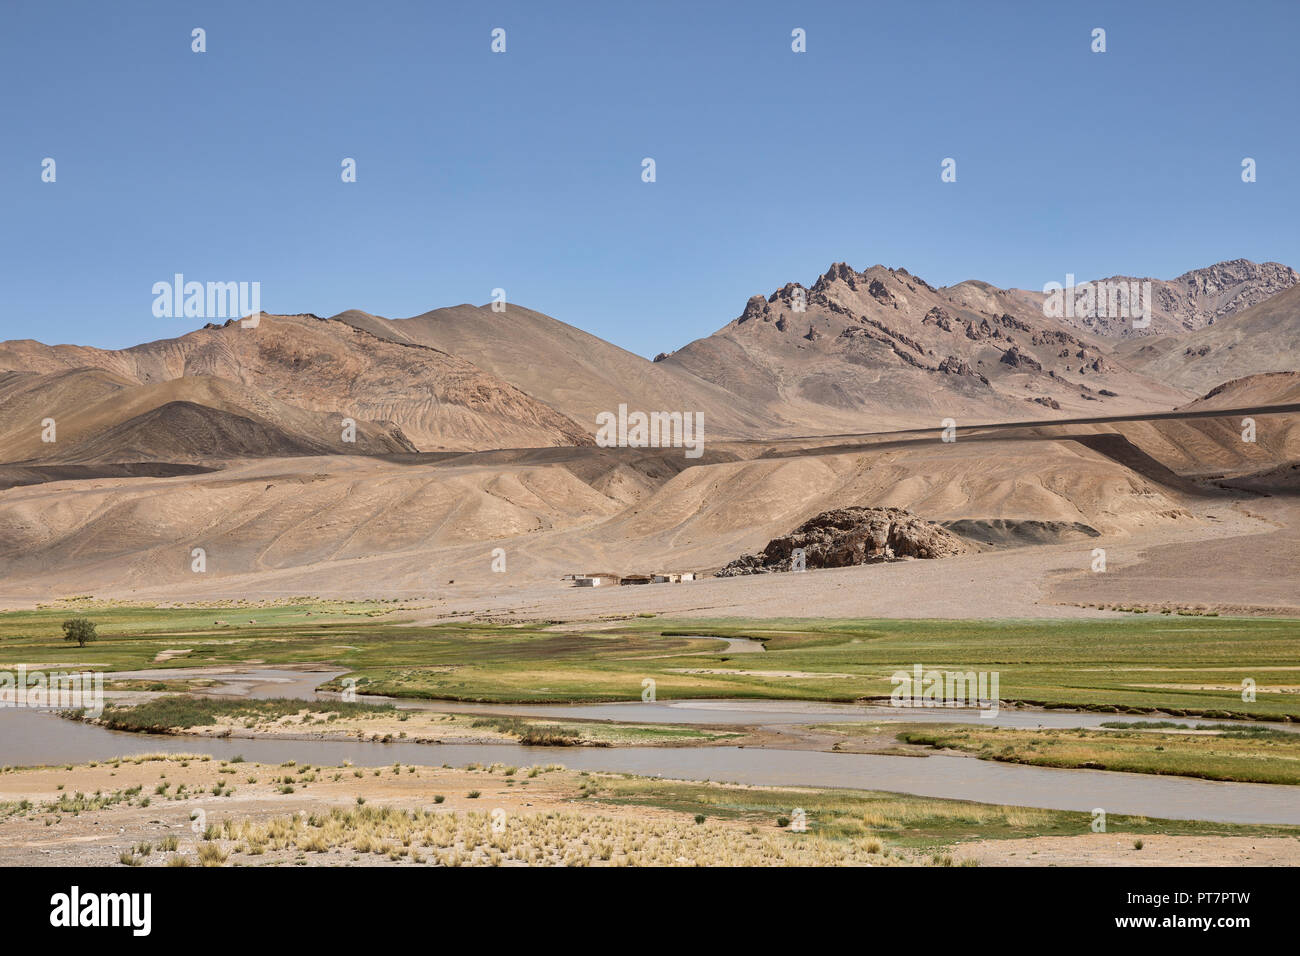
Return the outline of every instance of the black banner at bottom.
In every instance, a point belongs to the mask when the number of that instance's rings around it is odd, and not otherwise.
[[[520,916],[546,921],[533,928],[554,933],[656,931],[682,924],[695,942],[714,939],[731,943],[770,930],[771,921],[790,921],[792,929],[861,930],[866,919],[875,935],[894,925],[950,942],[1004,940],[1041,929],[1063,939],[1200,937],[1225,944],[1249,938],[1258,929],[1277,933],[1285,926],[1284,907],[1291,910],[1288,869],[1196,868],[1005,868],[755,869],[620,869],[613,873],[571,869],[320,868],[290,867],[203,869],[131,868],[113,869],[7,869],[0,915],[25,943],[47,937],[83,943],[101,939],[123,945],[231,939],[297,943],[327,934],[365,939],[406,925],[494,933],[526,930]]]

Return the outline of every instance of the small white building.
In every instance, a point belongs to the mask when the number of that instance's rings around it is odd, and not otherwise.
[[[589,573],[582,576],[575,577],[574,586],[579,587],[594,587],[601,586],[616,585],[620,583],[620,577],[611,573]]]
[[[653,583],[680,583],[684,581],[691,581],[695,579],[695,574],[692,572],[658,572],[653,575]]]

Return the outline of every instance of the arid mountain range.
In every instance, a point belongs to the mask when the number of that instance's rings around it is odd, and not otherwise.
[[[531,309],[460,305],[398,320],[353,310],[331,317],[265,314],[254,328],[235,320],[120,351],[17,340],[0,343],[0,599],[28,603],[72,593],[145,598],[319,595],[425,597],[452,615],[509,605],[551,614],[559,575],[577,571],[716,570],[823,513],[845,508],[903,508],[962,537],[970,551],[934,564],[989,569],[975,600],[1003,613],[1034,614],[1054,568],[1088,567],[1079,557],[1100,543],[1122,556],[1133,541],[1184,548],[1192,567],[1204,565],[1203,551],[1255,537],[1248,558],[1232,557],[1255,576],[1213,600],[1271,609],[1297,602],[1284,577],[1297,541],[1286,515],[1265,515],[1295,491],[1300,448],[1300,286],[1289,268],[1236,260],[1157,283],[1151,326],[1137,333],[1044,314],[1043,294],[971,281],[940,289],[900,268],[833,266],[808,287],[790,283],[749,303],[717,332],[649,361]],[[706,452],[696,460],[673,448],[597,448],[597,415],[623,406],[704,414]],[[785,584],[729,579],[690,587],[635,589],[698,613],[774,600]],[[851,591],[796,597],[808,607],[773,605],[774,613],[865,613]],[[938,595],[913,596],[897,613],[942,613]],[[508,554],[509,574],[490,570],[494,546]],[[198,546],[207,553],[207,571],[194,573],[189,554]],[[1243,410],[1252,410],[1256,440],[1243,441]],[[888,567],[881,576],[957,574]],[[938,440],[943,420],[955,421],[957,441]]]
[[[625,404],[631,409],[703,412],[707,438],[749,439],[935,427],[946,417],[963,424],[1163,411],[1182,405],[1230,379],[1294,368],[1300,337],[1300,275],[1284,266],[1234,260],[1157,283],[1150,332],[1167,328],[1168,334],[1126,335],[1133,323],[1047,317],[1041,293],[998,289],[974,280],[939,289],[902,269],[873,266],[860,273],[838,262],[807,288],[793,282],[748,302],[739,316],[716,332],[650,362],[548,316],[511,304],[502,311],[462,304],[395,321],[351,309],[336,316],[266,315],[254,329],[233,321],[120,351],[14,340],[0,344],[0,432],[7,461],[178,461],[334,453],[367,454],[558,446],[590,443],[598,414]],[[41,442],[40,420],[57,421],[57,443]],[[355,421],[355,440],[344,441],[344,418]]]
[[[1066,321],[1085,331],[1110,337],[1137,337],[1194,332],[1241,312],[1300,283],[1300,274],[1294,269],[1276,262],[1258,263],[1237,259],[1190,271],[1172,280],[1145,279],[1131,276],[1113,276],[1099,281],[1104,284],[1150,282],[1152,287],[1152,312],[1150,326],[1136,330],[1131,322],[1117,317],[1064,317]]]
[[[187,401],[260,422],[267,431],[283,431],[292,441],[318,450],[356,451],[342,441],[341,418],[350,416],[375,444],[375,452],[533,446],[590,442],[583,429],[560,413],[463,359],[429,346],[391,342],[340,321],[297,315],[263,316],[255,328],[234,321],[208,326],[175,338],[114,351],[67,345],[49,346],[30,340],[0,343],[0,369],[32,375],[20,388],[26,392],[61,391],[56,377],[80,369],[99,369],[113,374],[117,386],[131,393],[116,395],[103,414],[96,421],[97,428],[134,428],[134,418],[172,402]],[[168,414],[157,419],[160,429],[154,454],[165,459],[180,436],[165,426],[175,419]],[[157,386],[199,378],[210,379],[211,403],[183,388],[170,392]],[[216,446],[210,451],[219,458],[237,456],[245,452]],[[0,411],[1,428],[18,425],[6,411]],[[292,415],[291,408],[318,414],[312,416]],[[322,427],[302,430],[310,421]]]

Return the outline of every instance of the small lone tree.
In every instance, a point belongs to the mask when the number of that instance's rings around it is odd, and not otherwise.
[[[62,625],[66,641],[77,641],[79,647],[84,647],[87,643],[97,639],[96,626],[86,618],[77,618],[64,621]]]

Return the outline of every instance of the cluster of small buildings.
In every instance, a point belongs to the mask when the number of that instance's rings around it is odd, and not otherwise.
[[[591,587],[617,585],[635,585],[669,583],[678,583],[695,580],[696,576],[694,572],[660,572],[652,574],[634,574],[620,575],[604,572],[589,572],[578,574],[565,574],[561,580],[573,581],[573,587]]]

